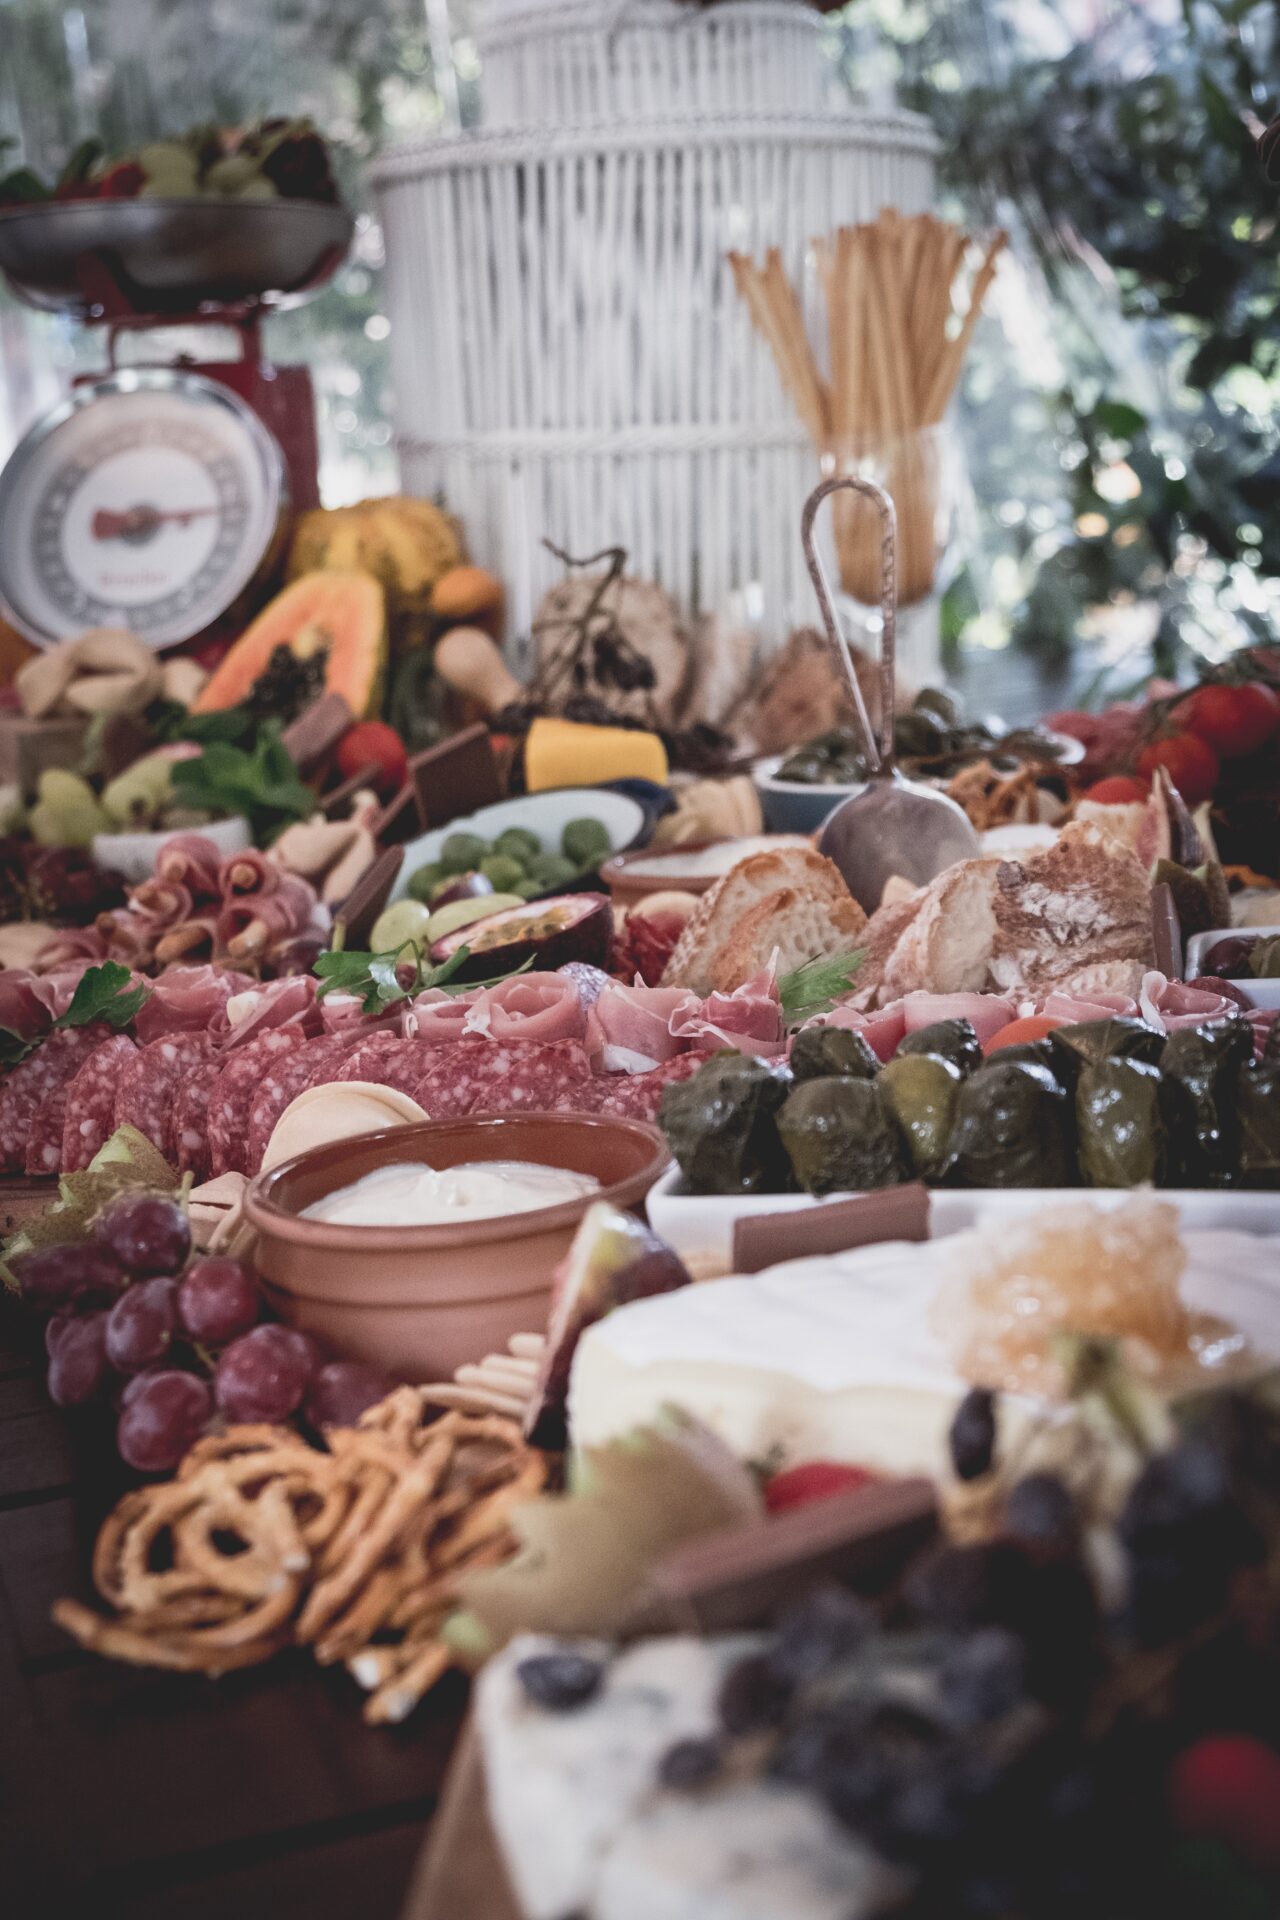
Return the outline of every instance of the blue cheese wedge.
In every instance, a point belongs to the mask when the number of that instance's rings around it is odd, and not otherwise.
[[[678,1740],[707,1736],[717,1725],[715,1703],[725,1670],[755,1643],[740,1635],[712,1641],[679,1636],[646,1641],[622,1652],[610,1663],[599,1693],[584,1706],[558,1713],[531,1703],[517,1675],[520,1661],[561,1644],[526,1635],[490,1663],[478,1684],[476,1709],[490,1816],[514,1892],[528,1920],[707,1920],[845,1920],[873,1907],[890,1884],[884,1864],[844,1833],[820,1804],[796,1788],[745,1777],[688,1795],[661,1787],[657,1771],[663,1754]]]

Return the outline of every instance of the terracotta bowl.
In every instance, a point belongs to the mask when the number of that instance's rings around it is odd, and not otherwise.
[[[553,1277],[589,1204],[600,1199],[637,1209],[670,1157],[660,1132],[640,1122],[607,1116],[524,1113],[398,1127],[315,1148],[259,1175],[245,1193],[246,1216],[258,1236],[256,1260],[273,1305],[282,1318],[347,1355],[379,1364],[401,1379],[418,1382],[447,1380],[459,1365],[503,1350],[512,1334],[542,1331],[548,1315]],[[558,1205],[505,1217],[439,1226],[343,1226],[301,1217],[304,1208],[380,1167],[415,1162],[438,1168],[485,1160],[536,1162],[596,1176],[601,1190]]]

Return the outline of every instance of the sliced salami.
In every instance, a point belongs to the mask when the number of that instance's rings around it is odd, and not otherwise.
[[[407,1039],[392,1033],[380,1033],[370,1037],[357,1046],[335,1077],[338,1081],[363,1081],[392,1088],[412,1096],[430,1069],[455,1052],[461,1042],[449,1042],[443,1048],[439,1041],[422,1038]]]
[[[172,1113],[180,1085],[211,1056],[214,1042],[203,1032],[181,1031],[165,1035],[142,1047],[125,1066],[118,1084],[114,1115],[114,1126],[131,1125],[148,1138],[166,1157],[173,1158]]]
[[[0,1094],[0,1170],[16,1173],[26,1170],[28,1151],[37,1115],[46,1102],[72,1079],[103,1038],[106,1030],[100,1023],[90,1026],[55,1030],[41,1043],[36,1052],[13,1068],[5,1079]],[[59,1124],[57,1143],[60,1162],[61,1128]],[[55,1166],[40,1171],[58,1171]]]
[[[177,1090],[169,1116],[169,1132],[177,1165],[181,1172],[191,1172],[198,1183],[209,1177],[208,1112],[211,1093],[229,1056],[215,1047],[206,1060],[188,1074]]]
[[[102,1041],[82,1064],[72,1080],[67,1083],[61,1151],[61,1172],[84,1171],[114,1131],[114,1108],[120,1077],[139,1050],[132,1038],[123,1034],[114,1034]]]
[[[657,1123],[663,1090],[668,1086],[690,1078],[705,1062],[705,1055],[698,1053],[680,1054],[648,1071],[632,1075],[618,1074],[597,1077],[591,1092],[590,1111]]]
[[[461,1042],[447,1050],[412,1092],[430,1118],[454,1118],[473,1113],[505,1113],[524,1110],[552,1110],[567,1104],[574,1088],[591,1084],[589,1059],[580,1041],[502,1043],[479,1039]]]
[[[250,1172],[258,1171],[275,1126],[289,1104],[309,1086],[334,1078],[346,1055],[352,1049],[352,1035],[339,1033],[321,1036],[272,1061],[254,1091],[248,1117],[247,1167]]]
[[[274,1065],[306,1044],[306,1035],[300,1025],[269,1029],[229,1052],[211,1090],[208,1103],[207,1130],[209,1173],[215,1178],[227,1171],[248,1172],[248,1131],[250,1111],[257,1088]]]

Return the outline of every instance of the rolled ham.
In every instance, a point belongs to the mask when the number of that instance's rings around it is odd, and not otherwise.
[[[598,1071],[643,1073],[692,1047],[683,1030],[701,1018],[702,1002],[685,988],[650,988],[639,982],[629,987],[612,981],[601,993],[586,1018],[587,1051]]]
[[[829,1026],[847,1029],[860,1033],[882,1063],[891,1059],[906,1033],[904,1003],[900,1000],[882,1009],[861,1013],[844,1002],[827,1013],[816,1016],[803,1024],[807,1027]]]
[[[582,1039],[587,1019],[575,981],[558,973],[519,975],[482,990],[468,1007],[463,1025],[464,1034],[486,1036],[496,1041],[524,1040],[546,1042]]]
[[[316,1000],[317,982],[312,976],[300,975],[269,982],[232,997],[226,1008],[229,1026],[224,1046],[239,1049],[271,1029],[297,1025],[308,1039],[323,1031],[323,1020]]]
[[[139,1044],[144,1046],[167,1035],[179,1032],[207,1032],[224,1027],[227,1002],[234,996],[254,988],[255,983],[246,975],[205,965],[169,967],[156,978],[149,997],[135,1018],[134,1026]]]
[[[478,989],[451,996],[442,989],[429,989],[418,995],[403,1013],[403,1030],[406,1038],[426,1040],[438,1044],[462,1039],[469,1013],[481,995]]]
[[[155,877],[158,882],[185,887],[193,899],[201,902],[219,899],[221,895],[219,879],[222,862],[220,852],[214,842],[197,833],[181,833],[174,835],[163,843],[156,860]]]
[[[905,1033],[909,1034],[944,1020],[966,1019],[973,1027],[982,1045],[1016,1018],[1017,1009],[1013,999],[997,995],[974,992],[943,994],[915,991],[905,996],[901,1004],[905,1023]]]
[[[768,967],[729,994],[712,993],[697,1010],[672,1017],[672,1034],[700,1050],[728,1048],[763,1058],[776,1058],[786,1050],[786,1040],[774,968]]]

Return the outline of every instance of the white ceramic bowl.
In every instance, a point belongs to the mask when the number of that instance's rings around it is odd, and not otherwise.
[[[1239,937],[1260,938],[1280,936],[1280,925],[1216,929],[1193,935],[1187,944],[1184,972],[1185,979],[1200,978],[1204,957],[1219,940]],[[1248,975],[1230,980],[1229,984],[1243,993],[1256,1008],[1263,1010],[1280,1010],[1280,979],[1258,979]]]
[[[651,1226],[684,1260],[693,1260],[702,1271],[731,1271],[733,1235],[737,1221],[762,1215],[799,1213],[851,1196],[837,1193],[820,1200],[805,1194],[710,1196],[683,1194],[681,1170],[673,1164],[650,1191],[646,1207]],[[1085,1199],[1110,1207],[1132,1196],[1126,1189],[938,1189],[930,1191],[930,1238],[938,1238],[973,1227],[979,1215],[1015,1217],[1043,1208]],[[1159,1189],[1157,1197],[1175,1204],[1184,1227],[1197,1229],[1226,1228],[1257,1234],[1280,1234],[1280,1192]]]
[[[161,849],[178,831],[198,833],[212,842],[224,858],[247,849],[254,843],[249,823],[242,817],[235,816],[197,828],[154,832],[130,831],[96,834],[93,841],[93,856],[97,864],[120,873],[130,884],[138,884],[154,875],[156,860]]]
[[[409,881],[418,869],[437,860],[446,839],[457,833],[472,833],[489,842],[509,827],[521,827],[538,836],[544,851],[559,853],[563,828],[574,819],[597,818],[609,833],[614,854],[636,846],[648,830],[650,817],[643,806],[625,794],[597,788],[563,788],[494,804],[407,843],[398,879],[390,897],[392,902],[408,897]]]

